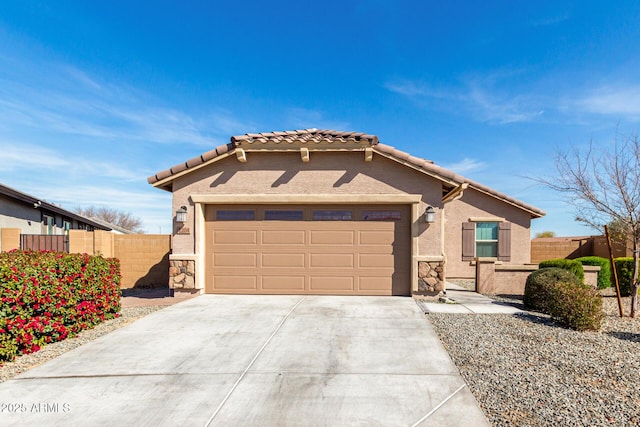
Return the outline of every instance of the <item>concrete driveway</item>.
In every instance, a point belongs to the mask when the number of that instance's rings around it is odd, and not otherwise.
[[[255,296],[225,296],[203,295],[154,313],[0,385],[0,425],[69,425],[204,426],[208,425],[279,426],[295,425],[348,426],[402,426],[425,425],[435,426],[488,425],[484,415],[425,317],[411,298],[389,297]]]

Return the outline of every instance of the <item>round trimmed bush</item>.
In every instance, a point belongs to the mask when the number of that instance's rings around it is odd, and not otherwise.
[[[579,331],[590,330],[596,331],[600,329],[604,315],[602,309],[602,298],[597,289],[587,284],[558,281],[551,291],[548,304],[549,308],[548,314],[556,321],[561,324]]]
[[[570,271],[562,268],[554,267],[549,268],[542,268],[531,273],[528,277],[525,286],[523,301],[524,305],[529,309],[548,313],[550,296],[551,292],[558,282],[565,282],[577,285],[582,283],[576,275]]]
[[[539,263],[539,268],[546,268],[555,267],[565,269],[570,271],[582,282],[584,282],[584,271],[582,265],[579,261],[572,259],[553,259],[549,260],[546,260]]]

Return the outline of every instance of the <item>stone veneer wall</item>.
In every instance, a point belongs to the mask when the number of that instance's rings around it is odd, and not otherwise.
[[[195,290],[195,261],[191,260],[170,260],[169,279],[169,288],[174,289]]]
[[[418,283],[418,293],[429,295],[434,295],[438,294],[445,289],[444,261],[418,261],[418,274],[419,278]]]

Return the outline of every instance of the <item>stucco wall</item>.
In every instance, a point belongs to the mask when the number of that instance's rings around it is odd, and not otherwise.
[[[471,261],[462,261],[462,223],[468,222],[470,217],[493,217],[502,218],[511,223],[511,258],[508,264],[526,264],[530,262],[530,226],[531,218],[529,214],[511,205],[499,202],[494,198],[473,189],[467,189],[461,199],[448,203],[445,207],[445,245],[447,278],[473,278],[475,274],[475,267]]]
[[[19,228],[23,234],[39,234],[42,232],[41,227],[41,214],[40,210],[34,208],[21,203],[17,203],[10,199],[0,195],[0,228]]]
[[[331,153],[312,152],[308,163],[303,163],[299,152],[285,153],[262,153],[248,152],[246,163],[241,163],[233,156],[192,172],[175,180],[173,184],[173,213],[181,206],[187,206],[188,210],[186,226],[190,234],[176,234],[177,228],[174,221],[173,254],[191,254],[195,252],[194,229],[194,208],[189,198],[190,194],[422,194],[421,213],[430,205],[436,208],[437,222],[440,215],[442,187],[439,181],[379,155],[374,155],[372,162],[365,162],[363,152],[343,153]],[[420,238],[418,254],[428,256],[441,256],[441,233],[439,227],[427,225],[421,220],[418,225]]]
[[[476,291],[483,294],[497,294],[524,295],[526,281],[530,274],[538,269],[538,265],[534,264],[520,265],[511,264],[505,265],[481,258],[477,261],[476,272]],[[584,266],[584,283],[597,289],[597,279],[600,268],[599,266]]]

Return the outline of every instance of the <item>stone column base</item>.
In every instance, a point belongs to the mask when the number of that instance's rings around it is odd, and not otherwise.
[[[177,290],[195,290],[195,261],[191,260],[170,260],[169,279],[169,288]]]
[[[418,295],[433,296],[437,296],[441,294],[445,289],[444,261],[418,261]]]

